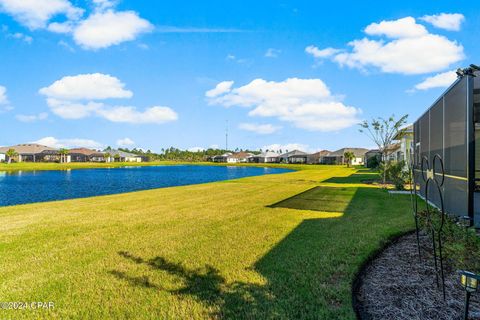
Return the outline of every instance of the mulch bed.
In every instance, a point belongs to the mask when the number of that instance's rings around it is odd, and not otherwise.
[[[435,277],[435,271],[432,253],[432,244],[430,238],[425,235],[421,235],[421,249],[422,261],[419,260],[415,233],[403,236],[396,240],[371,261],[363,270],[357,279],[354,289],[354,306],[360,319],[423,319],[427,320],[450,319],[463,319],[465,292],[461,286],[458,273],[449,266],[447,260],[445,270],[446,300],[443,300],[442,288],[437,288]],[[470,319],[480,319],[480,292],[472,294],[470,302]]]

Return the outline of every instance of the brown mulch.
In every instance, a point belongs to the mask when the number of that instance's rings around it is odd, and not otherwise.
[[[459,274],[449,266],[447,260],[445,268],[446,299],[444,301],[441,288],[437,288],[435,277],[435,271],[432,253],[432,244],[430,238],[425,235],[421,235],[421,262],[419,259],[415,234],[410,234],[400,238],[378,255],[364,270],[359,276],[358,282],[359,286],[354,294],[355,307],[358,315],[363,319],[423,319],[427,320],[450,319],[463,319],[465,292],[459,282]],[[470,319],[480,319],[480,292],[472,294],[470,302]]]

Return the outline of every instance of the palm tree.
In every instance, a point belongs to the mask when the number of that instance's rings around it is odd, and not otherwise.
[[[9,149],[6,153],[6,154],[8,158],[8,164],[10,164],[12,159],[13,158],[17,156],[19,154],[14,150],[16,149]]]
[[[69,150],[65,148],[61,148],[59,151],[60,157],[60,161],[61,163],[66,162],[67,156],[69,154]]]
[[[110,156],[111,158],[111,154],[109,152],[105,152],[104,156],[105,160],[105,162],[109,162]]]
[[[115,154],[114,157],[114,162],[119,162],[120,160],[120,155],[119,154]]]
[[[355,159],[355,156],[353,152],[349,151],[348,151],[344,153],[344,160],[346,163],[348,168],[349,166],[350,168],[350,165],[353,159]]]

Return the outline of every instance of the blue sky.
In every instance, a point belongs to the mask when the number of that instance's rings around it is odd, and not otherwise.
[[[371,117],[409,114],[411,122],[426,109],[454,78],[453,70],[474,63],[479,51],[478,40],[473,38],[480,30],[480,11],[474,1],[343,2],[285,1],[176,1],[40,0],[36,1],[0,0],[0,119],[2,126],[0,145],[39,141],[45,144],[72,147],[82,145],[98,148],[106,146],[138,147],[155,150],[171,146],[187,149],[197,147],[224,146],[226,120],[229,128],[229,147],[234,148],[294,148],[334,150],[343,147],[374,147],[368,138],[358,132],[358,122]]]

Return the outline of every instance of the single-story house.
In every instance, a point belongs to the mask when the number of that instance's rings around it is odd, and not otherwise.
[[[248,158],[249,163],[250,162],[257,163],[275,163],[279,162],[279,156],[277,153],[269,151],[265,152],[263,152],[257,155],[254,155]]]
[[[227,157],[226,163],[243,163],[248,162],[248,158],[252,156],[253,156],[253,154],[245,152],[236,152],[238,153],[234,153]]]
[[[108,158],[106,162],[142,162],[142,157],[135,154],[126,152],[119,150],[110,149],[106,149],[105,148],[104,153],[109,153],[110,156]]]
[[[221,155],[212,156],[211,161],[216,162],[227,162],[228,157],[229,157],[233,154],[229,152],[228,152]]]
[[[323,164],[346,164],[344,157],[345,152],[351,152],[354,154],[354,158],[350,162],[351,165],[363,165],[364,163],[365,154],[368,152],[368,149],[360,148],[342,148],[331,153],[323,158]]]
[[[69,154],[72,162],[105,162],[105,154],[102,152],[86,148],[75,148],[69,150]]]
[[[308,155],[307,159],[307,163],[310,164],[321,164],[323,159],[323,157],[328,156],[331,152],[327,150],[321,150],[321,151],[311,154]]]
[[[307,153],[299,150],[295,150],[288,152],[284,153],[279,156],[280,162],[287,163],[307,163],[308,155]]]
[[[61,162],[61,155],[57,149],[42,145],[33,143],[29,143],[27,144],[19,144],[14,146],[2,147],[0,149],[0,153],[5,155],[5,161],[9,161],[7,154],[8,150],[13,149],[18,154],[11,160],[18,162]],[[64,162],[70,162],[70,156],[66,154]]]

